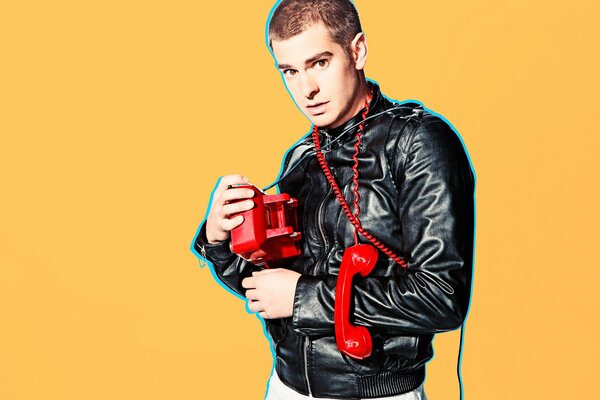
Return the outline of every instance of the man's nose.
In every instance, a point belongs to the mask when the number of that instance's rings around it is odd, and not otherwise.
[[[319,88],[317,83],[315,79],[309,74],[305,74],[301,80],[301,89],[302,93],[307,99],[311,99],[319,92]]]

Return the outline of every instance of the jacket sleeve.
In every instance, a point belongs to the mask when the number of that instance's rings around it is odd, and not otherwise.
[[[244,297],[246,289],[242,287],[241,283],[244,278],[251,276],[253,271],[259,271],[265,268],[259,267],[245,260],[234,253],[230,249],[230,239],[217,243],[212,244],[208,242],[206,235],[206,218],[201,225],[196,236],[193,241],[193,247],[197,256],[207,260],[212,264],[212,269],[218,279],[234,292]],[[297,153],[297,146],[303,142],[300,141],[285,154],[283,165],[283,169],[280,174],[281,177],[289,166],[292,160],[296,160],[301,157],[305,153]]]
[[[209,243],[206,237],[206,221],[204,221],[201,226],[197,235],[194,239],[194,248],[201,257],[207,260],[212,264],[212,268],[218,279],[233,291],[243,297],[246,290],[242,287],[241,283],[244,278],[251,276],[252,272],[262,269],[231,252],[229,239],[218,243]]]
[[[474,222],[474,179],[469,160],[461,142],[450,126],[438,117],[427,114],[397,152],[404,151],[404,157],[398,157],[394,180],[399,192],[398,214],[402,229],[399,243],[391,244],[393,248],[401,248],[409,268],[393,268],[392,276],[355,278],[353,288],[354,324],[369,327],[372,332],[397,335],[408,334],[428,334],[456,329],[462,324],[469,305],[472,269]],[[298,282],[294,300],[293,329],[307,335],[331,334],[334,330],[333,313],[337,275],[316,276],[302,275]],[[379,257],[387,257],[382,252]]]

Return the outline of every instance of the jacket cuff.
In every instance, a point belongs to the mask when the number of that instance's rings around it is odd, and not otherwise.
[[[301,275],[297,283],[294,300],[294,304],[292,320],[292,328],[298,332],[308,335],[319,334],[333,334],[334,330],[334,308],[335,292],[337,277],[333,275],[317,276]]]
[[[230,239],[225,240],[217,243],[209,243],[206,234],[206,221],[204,221],[198,234],[195,241],[194,246],[197,252],[204,258],[213,263],[227,263],[232,261],[238,256],[230,251]]]

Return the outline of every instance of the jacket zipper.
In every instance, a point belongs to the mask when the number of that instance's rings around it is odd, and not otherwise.
[[[309,397],[313,397],[312,394],[309,378],[308,373],[308,353],[309,339],[307,335],[304,339],[303,354],[304,352],[304,372],[307,386],[308,394]]]
[[[320,265],[327,257],[329,249],[329,243],[327,240],[322,224],[322,214],[324,206],[328,198],[332,192],[332,188],[326,180],[326,184],[328,185],[328,190],[320,204],[317,213],[317,224],[318,228],[322,241],[324,245],[324,250],[322,256],[318,259],[313,268],[313,271],[318,271],[318,268]],[[329,134],[325,131],[322,132],[325,136],[325,145],[329,142],[330,138]],[[334,172],[333,167],[330,167],[333,174]],[[326,157],[326,154],[323,155]]]
[[[326,201],[332,191],[332,189],[329,185],[328,190],[320,204],[317,211],[317,224],[321,238],[324,244],[324,250],[323,254],[315,264],[312,270],[317,270],[318,265],[326,258],[329,248],[329,244],[324,233],[322,225],[322,212]],[[309,378],[308,369],[308,348],[310,344],[310,340],[307,335],[304,339],[303,347],[304,369],[304,375],[306,382],[308,394],[309,397],[313,397]],[[323,131],[325,138],[325,143],[328,143],[330,138],[329,134],[325,131]]]
[[[322,214],[324,206],[328,198],[332,192],[332,188],[330,186],[324,198],[319,207],[317,214],[317,224],[321,238],[324,244],[324,250],[322,255],[317,262],[314,269],[315,270],[317,269],[316,266],[326,259],[329,249],[329,243],[326,237],[322,224]]]

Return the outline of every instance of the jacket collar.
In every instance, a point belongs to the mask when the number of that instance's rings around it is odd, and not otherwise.
[[[323,137],[336,138],[343,133],[339,143],[343,143],[347,140],[355,135],[359,125],[362,120],[362,113],[365,111],[363,107],[356,115],[345,122],[341,125],[335,128],[318,128],[319,134],[321,140],[327,140]],[[372,98],[369,104],[369,112],[367,117],[375,113],[380,105],[382,96],[379,85],[372,81],[367,81],[367,83],[372,92]]]

